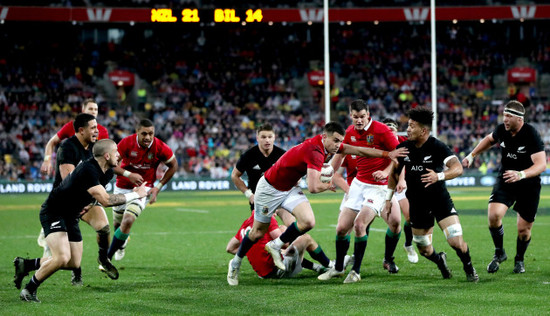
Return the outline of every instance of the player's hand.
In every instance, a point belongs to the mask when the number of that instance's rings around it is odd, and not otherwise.
[[[503,174],[503,178],[505,181],[505,183],[512,183],[520,181],[522,178],[519,171],[511,170],[506,170]]]
[[[156,202],[157,196],[160,191],[157,187],[153,187],[149,192],[149,204],[152,204]]]
[[[464,167],[468,167],[468,169],[472,165],[474,160],[474,156],[470,153],[462,160],[462,166]]]
[[[146,197],[149,193],[148,194],[145,184],[146,186],[147,182],[143,182],[140,186],[134,188],[133,191],[139,193],[137,194],[141,197],[140,198]]]
[[[393,161],[397,163],[397,158],[400,157],[406,157],[409,152],[407,148],[403,147],[390,151],[388,157]]]
[[[388,173],[382,170],[378,170],[372,173],[372,175],[374,180],[380,182],[381,182],[385,181],[388,177]]]
[[[400,181],[402,180],[398,181],[397,185],[396,186],[396,192],[400,193],[405,190],[407,189],[406,181]]]
[[[254,203],[254,196],[256,195],[252,194],[249,198],[249,202],[252,206]]]
[[[87,205],[83,208],[79,214],[79,217],[81,217],[89,211],[94,205],[94,203]]]
[[[141,175],[137,173],[131,173],[128,177],[128,178],[132,184],[139,186],[142,185],[144,181]]]
[[[431,169],[427,168],[426,169],[428,172],[422,175],[421,177],[421,181],[424,183],[426,183],[425,188],[437,182],[438,182],[438,177],[436,172]]]
[[[51,161],[43,161],[43,162],[40,169],[41,174],[48,176],[51,174],[53,169]]]

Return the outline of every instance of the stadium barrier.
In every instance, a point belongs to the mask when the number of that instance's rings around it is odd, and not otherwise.
[[[163,187],[163,191],[218,191],[237,190],[230,178],[222,179],[200,178],[176,178],[171,180],[168,184]],[[0,194],[44,193],[49,193],[53,185],[53,181],[26,181],[22,180],[14,181],[8,181],[2,180],[0,183]],[[491,186],[495,183],[496,175],[484,175],[479,174],[475,175],[467,175],[446,181],[447,187],[462,187],[485,186]],[[542,185],[550,185],[550,175],[546,173],[540,176]],[[115,180],[108,184],[106,188],[108,192],[112,192],[113,187]],[[304,178],[298,183],[303,189],[307,188],[307,184]]]

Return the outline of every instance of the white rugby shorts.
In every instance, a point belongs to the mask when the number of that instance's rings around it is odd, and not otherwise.
[[[364,183],[355,178],[352,182],[348,194],[348,198],[344,205],[346,207],[354,211],[359,212],[364,205],[375,211],[376,215],[380,217],[380,213],[384,210],[386,202],[387,185],[376,185]]]
[[[262,223],[270,223],[271,219],[277,208],[281,207],[291,213],[296,206],[303,202],[309,202],[307,198],[300,187],[296,186],[288,191],[280,191],[276,189],[270,184],[267,181],[263,175],[258,182],[254,197],[255,210],[254,219]]]

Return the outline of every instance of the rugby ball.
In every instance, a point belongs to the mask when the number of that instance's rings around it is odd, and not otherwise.
[[[334,171],[331,165],[332,164],[326,163],[325,162],[321,170],[321,174],[320,178],[321,182],[326,183],[332,182],[331,181],[334,174]]]

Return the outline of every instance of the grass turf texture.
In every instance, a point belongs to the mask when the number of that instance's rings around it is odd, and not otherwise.
[[[114,282],[97,270],[95,233],[86,223],[80,223],[84,239],[83,272],[84,286],[78,289],[70,284],[70,271],[58,271],[39,288],[38,294],[41,304],[22,303],[12,282],[14,271],[12,261],[15,256],[35,258],[43,253],[35,241],[40,229],[38,210],[46,195],[0,195],[0,252],[2,256],[0,267],[0,313],[6,315],[29,314],[126,314],[343,314],[535,314],[549,314],[548,294],[550,290],[550,187],[543,187],[538,217],[533,227],[533,238],[525,257],[526,273],[519,275],[512,273],[517,233],[515,212],[510,210],[504,219],[505,237],[504,242],[509,258],[496,274],[488,274],[485,269],[493,254],[493,246],[487,226],[486,207],[491,188],[452,188],[451,192],[463,226],[465,240],[469,244],[474,265],[480,276],[479,284],[467,283],[457,254],[447,245],[443,233],[436,227],[434,231],[434,245],[437,251],[447,251],[449,265],[453,272],[453,279],[443,280],[435,265],[421,256],[418,264],[408,263],[403,247],[403,233],[395,254],[400,273],[391,276],[382,267],[386,225],[379,217],[373,224],[361,273],[362,281],[356,284],[342,284],[343,278],[320,282],[313,271],[305,270],[296,279],[276,280],[258,279],[247,261],[243,262],[239,287],[229,287],[226,282],[227,265],[232,256],[225,252],[226,243],[236,232],[242,222],[250,213],[245,197],[238,192],[195,192],[161,193],[156,204],[148,207],[135,224],[125,258],[113,263],[119,268],[120,278]],[[316,216],[317,223],[311,234],[320,244],[330,258],[334,257],[335,226],[342,193],[308,194]],[[106,212],[111,219],[111,208]]]

